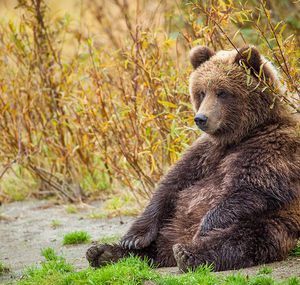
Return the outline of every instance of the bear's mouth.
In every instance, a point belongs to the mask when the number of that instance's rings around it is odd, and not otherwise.
[[[206,126],[201,126],[197,125],[197,127],[201,130],[205,132],[208,130],[208,126],[204,125]]]

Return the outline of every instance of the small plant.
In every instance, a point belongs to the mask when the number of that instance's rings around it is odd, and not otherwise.
[[[87,217],[91,219],[101,219],[108,218],[108,217],[107,213],[93,212],[91,213],[87,216]]]
[[[1,191],[3,188],[3,193],[5,197],[9,197],[9,201],[22,201],[27,199],[32,194],[38,191],[39,183],[36,181],[34,176],[27,170],[23,167],[19,165],[14,165],[3,175],[3,179],[0,180],[0,185]]]
[[[62,225],[60,221],[58,220],[52,220],[51,225],[52,228],[55,229],[61,226]]]
[[[40,277],[38,277],[40,281],[42,280],[44,275],[47,273],[54,276],[60,275],[64,273],[74,272],[74,268],[71,264],[67,263],[64,257],[57,255],[53,248],[48,247],[41,250],[41,255],[46,259],[41,264],[42,269],[39,271],[34,268],[30,268],[26,271],[25,272],[25,276],[33,276],[36,274],[42,273]],[[49,278],[49,282],[43,284],[56,284],[55,279],[56,278],[53,279]],[[38,282],[38,280],[36,284],[40,283]]]
[[[107,214],[108,217],[125,216],[136,216],[139,212],[140,210],[136,202],[131,196],[127,195],[123,195],[122,197],[115,196],[105,201],[104,205],[104,209]]]
[[[298,243],[296,247],[292,250],[291,255],[294,256],[298,256],[299,258],[300,254],[300,241],[298,241]]]
[[[10,270],[9,269],[4,263],[0,262],[0,276],[6,274],[4,273],[8,273]]]
[[[78,210],[76,206],[72,205],[67,205],[66,208],[65,207],[67,213],[69,214],[73,214],[78,213]]]
[[[271,268],[267,266],[263,266],[258,270],[258,274],[271,274],[272,272],[272,268]]]
[[[105,236],[100,238],[99,241],[101,243],[106,243],[110,244],[115,243],[119,240],[121,236],[119,235],[112,235],[110,236]]]
[[[87,232],[83,231],[73,231],[75,232],[71,232],[65,235],[63,241],[63,245],[80,244],[86,243],[90,242],[91,238],[91,237]]]
[[[49,247],[47,248],[45,248],[41,250],[41,254],[46,260],[47,261],[54,260],[58,260],[58,257],[55,252],[54,249],[53,249]]]

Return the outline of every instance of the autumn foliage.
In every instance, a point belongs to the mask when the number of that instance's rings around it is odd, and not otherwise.
[[[236,48],[248,44],[256,45],[262,54],[274,62],[286,87],[286,93],[280,98],[274,91],[274,100],[282,100],[290,106],[291,112],[299,113],[299,73],[300,43],[299,6],[295,1],[236,1],[232,0],[178,1],[140,1],[116,0],[112,1],[98,0],[80,1],[80,19],[73,19],[72,14],[54,15],[44,0],[19,0],[17,8],[19,17],[8,17],[2,20],[0,26],[0,128],[1,132],[0,141],[0,200],[24,199],[30,196],[42,197],[54,195],[63,200],[72,202],[105,196],[109,193],[129,193],[139,201],[150,196],[155,184],[168,167],[177,160],[182,151],[200,134],[193,125],[193,113],[189,102],[188,87],[188,78],[191,68],[188,59],[189,49],[197,44],[206,45],[216,50]]]

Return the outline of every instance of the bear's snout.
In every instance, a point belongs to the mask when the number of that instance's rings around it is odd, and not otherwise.
[[[202,129],[206,126],[208,119],[208,117],[206,115],[202,114],[197,114],[194,119],[195,122],[197,126],[201,129]]]

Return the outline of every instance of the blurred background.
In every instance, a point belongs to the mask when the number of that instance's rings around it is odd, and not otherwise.
[[[109,199],[111,208],[129,214],[137,213],[153,191],[154,186],[169,166],[175,162],[187,146],[201,134],[193,126],[193,114],[188,95],[188,78],[191,71],[188,55],[190,48],[198,44],[208,46],[216,50],[237,48],[247,44],[256,45],[262,54],[273,61],[288,89],[283,97],[274,96],[274,100],[281,100],[290,106],[291,112],[299,112],[300,2],[291,0],[248,1],[220,0],[187,1],[137,0],[77,0],[59,1],[32,0],[6,1],[0,0],[0,166],[0,202],[4,203],[34,198],[55,200],[62,203],[88,202],[97,199]]]

